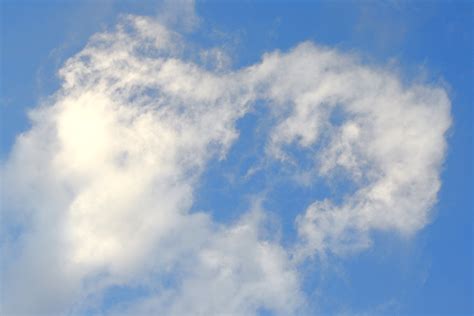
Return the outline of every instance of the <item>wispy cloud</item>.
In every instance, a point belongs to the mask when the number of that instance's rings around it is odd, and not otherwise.
[[[255,314],[263,309],[285,314],[302,313],[307,306],[300,284],[299,263],[313,256],[359,250],[370,245],[370,230],[385,230],[411,235],[426,225],[440,185],[439,174],[446,146],[444,135],[450,124],[450,103],[443,88],[419,85],[405,86],[389,71],[365,65],[352,56],[305,42],[287,53],[277,52],[266,54],[260,63],[233,72],[223,67],[211,71],[190,55],[185,39],[170,28],[173,23],[162,17],[157,20],[138,16],[123,17],[114,31],[96,34],[82,51],[68,60],[61,70],[62,86],[47,102],[30,113],[33,128],[18,137],[9,158],[2,167],[4,227],[19,227],[14,238],[11,229],[2,229],[2,266],[3,308],[8,313],[80,313],[86,310],[105,309],[105,314]],[[295,219],[300,239],[293,245],[285,247],[267,232],[265,209],[252,208],[235,223],[218,223],[207,213],[190,211],[196,185],[211,158],[223,158],[239,135],[235,122],[250,111],[259,99],[269,108],[272,124],[266,147],[267,159],[275,160],[283,169],[288,164],[300,166],[294,148],[314,153],[311,175],[328,179],[340,171],[357,188],[339,204],[330,198],[312,203]],[[140,297],[115,305],[101,307],[101,298],[112,286],[139,287],[146,289]],[[184,10],[195,17],[191,2]],[[225,56],[214,49],[207,56]]]

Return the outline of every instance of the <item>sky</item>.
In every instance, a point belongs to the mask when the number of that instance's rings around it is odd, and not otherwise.
[[[2,0],[1,5],[0,134],[0,257],[0,315],[473,315],[473,307],[473,90],[473,4],[469,1],[335,1],[116,1]]]

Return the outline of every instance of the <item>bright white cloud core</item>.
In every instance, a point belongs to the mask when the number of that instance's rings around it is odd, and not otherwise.
[[[129,16],[122,20],[114,31],[95,35],[84,49],[66,62],[60,73],[63,80],[61,89],[44,104],[31,112],[32,128],[18,137],[9,158],[2,166],[4,204],[3,209],[2,250],[3,306],[6,313],[63,313],[78,314],[101,307],[101,299],[111,287],[125,287],[142,293],[135,299],[106,306],[104,314],[212,315],[221,313],[252,315],[264,309],[283,314],[300,314],[307,304],[301,288],[301,263],[328,252],[337,254],[369,247],[371,231],[390,231],[409,236],[426,225],[440,186],[439,174],[446,147],[445,134],[450,125],[450,103],[443,88],[424,85],[405,86],[389,71],[365,65],[356,58],[331,49],[304,42],[287,53],[275,52],[264,55],[261,63],[239,70],[203,67],[181,36],[149,18]],[[209,161],[214,158],[225,159],[226,153],[239,136],[235,123],[257,105],[267,107],[271,123],[262,159],[301,170],[300,185],[304,186],[318,178],[329,181],[338,174],[353,185],[354,191],[340,199],[314,200],[295,220],[298,237],[293,245],[285,246],[268,231],[266,209],[255,206],[233,223],[219,223],[206,212],[191,212],[194,191]],[[213,49],[200,54],[222,65],[223,52]],[[309,155],[312,167],[301,169],[296,149]]]

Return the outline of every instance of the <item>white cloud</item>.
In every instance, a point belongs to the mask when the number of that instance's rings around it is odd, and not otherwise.
[[[95,296],[110,285],[136,282],[150,275],[162,275],[175,265],[189,265],[174,273],[183,274],[182,286],[164,306],[156,306],[177,314],[196,309],[196,296],[205,294],[198,288],[213,283],[214,296],[222,295],[221,300],[233,299],[233,303],[224,305],[219,300],[199,304],[205,313],[229,310],[238,313],[252,313],[262,306],[271,309],[291,310],[296,307],[289,300],[298,295],[297,276],[284,251],[277,244],[258,238],[256,223],[238,224],[220,228],[215,226],[206,215],[189,214],[194,185],[209,158],[223,154],[237,136],[234,126],[235,120],[244,114],[248,101],[247,93],[237,93],[241,88],[231,84],[232,78],[215,75],[181,59],[165,56],[172,53],[179,56],[174,47],[180,37],[148,19],[137,17],[126,17],[116,32],[97,35],[82,52],[69,60],[61,71],[64,82],[63,88],[52,98],[51,103],[35,110],[32,114],[33,128],[19,138],[3,172],[9,187],[5,189],[12,205],[16,199],[15,215],[26,230],[11,249],[20,251],[16,257],[6,255],[6,312],[64,311],[84,308],[84,297]],[[29,287],[30,283],[49,283],[46,287]],[[161,300],[166,297],[159,292],[149,300]],[[222,278],[213,278],[222,271]]]
[[[199,18],[195,10],[195,0],[163,0],[159,8],[157,18],[162,24],[166,25],[171,28],[178,28],[185,32],[191,31],[196,28],[199,24]]]
[[[288,53],[266,54],[261,63],[239,71],[207,70],[186,57],[187,45],[181,36],[149,18],[126,16],[119,24],[116,31],[96,35],[82,51],[67,61],[60,73],[64,81],[62,87],[48,102],[31,112],[32,128],[18,137],[9,159],[2,165],[3,192],[6,202],[2,210],[4,230],[2,242],[3,307],[7,313],[77,313],[100,304],[101,297],[110,286],[144,286],[147,294],[133,301],[109,307],[106,313],[145,314],[254,314],[263,309],[285,314],[300,313],[306,304],[299,284],[298,261],[317,254],[359,249],[370,245],[370,230],[391,230],[410,235],[425,226],[440,185],[439,172],[445,149],[444,134],[450,123],[449,101],[441,88],[426,86],[403,86],[391,73],[363,65],[353,57],[305,43]],[[223,158],[238,136],[235,124],[258,99],[264,99],[271,110],[274,122],[268,143],[268,156],[298,165],[298,156],[292,155],[291,146],[297,146],[315,154],[313,175],[330,179],[341,169],[357,188],[340,203],[330,200],[316,201],[296,219],[300,241],[290,250],[264,232],[265,210],[250,210],[237,223],[218,224],[205,212],[190,213],[195,186],[211,157]],[[6,230],[12,224],[21,228],[18,239]],[[166,286],[166,279],[176,280],[172,286]],[[339,112],[339,124],[331,120]]]
[[[439,172],[446,148],[445,133],[450,125],[450,101],[442,88],[417,85],[406,87],[393,75],[383,70],[361,65],[356,59],[329,49],[316,47],[306,42],[285,55],[277,53],[267,55],[255,71],[258,84],[268,86],[263,95],[273,102],[278,122],[271,135],[268,152],[274,157],[285,160],[290,159],[286,148],[293,145],[313,152],[315,169],[319,175],[329,179],[339,172],[345,173],[347,181],[353,181],[357,190],[338,204],[329,199],[323,202],[317,200],[297,221],[299,234],[304,241],[300,250],[307,255],[326,250],[338,252],[348,248],[353,250],[355,246],[366,247],[370,242],[368,234],[373,229],[398,231],[402,234],[412,234],[428,223],[430,209],[436,201],[436,195],[440,187]]]
[[[158,311],[168,315],[185,315],[189,314],[198,315],[250,315],[261,309],[272,310],[280,314],[292,314],[301,309],[303,301],[300,293],[298,276],[288,259],[286,251],[280,246],[268,240],[263,240],[261,236],[261,227],[262,213],[255,211],[246,216],[233,226],[217,228],[214,232],[208,232],[202,235],[205,239],[198,242],[199,252],[182,258],[178,262],[180,273],[184,274],[182,283],[143,300],[120,309],[114,313],[121,312],[128,315],[149,315],[154,314]],[[196,242],[195,236],[190,237]]]

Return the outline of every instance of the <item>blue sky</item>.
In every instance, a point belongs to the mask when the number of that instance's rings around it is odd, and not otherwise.
[[[1,70],[2,248],[2,304],[7,312],[86,315],[115,314],[197,313],[218,314],[468,315],[473,313],[472,227],[473,191],[473,6],[471,2],[290,2],[283,1],[193,2],[105,1],[1,1]],[[149,41],[170,36],[170,42],[130,55],[150,71],[130,87],[124,82],[125,96],[111,84],[99,92],[87,82],[115,76],[119,78],[144,68],[105,68],[91,61],[94,74],[82,73],[82,59],[75,59],[65,68],[66,60],[81,53],[92,59],[104,52],[112,57],[123,44],[115,25],[123,25],[132,43],[141,49]],[[335,104],[321,132],[306,126],[326,114],[318,106],[306,111],[302,99],[314,97],[301,87],[316,88],[333,81]],[[137,125],[84,125],[83,119],[95,119],[94,101],[81,101],[93,90],[93,100],[105,96],[125,107],[111,113],[107,101],[98,116],[101,122],[131,110]],[[379,210],[363,192],[392,177],[400,179],[389,202]],[[131,100],[138,95],[147,99],[144,104],[183,109],[168,124],[158,110],[144,113]],[[125,148],[124,173],[112,174],[104,148]],[[385,135],[384,123],[395,134],[410,130],[416,136],[401,141]],[[150,154],[158,162],[143,170],[132,164]],[[38,298],[35,289],[25,290],[31,282],[52,283]],[[169,73],[145,61],[161,57],[171,67]],[[149,19],[138,26],[122,20],[125,14]],[[271,276],[267,266],[254,258],[259,256],[278,263]],[[371,73],[365,84],[345,78],[359,78],[358,68]],[[212,276],[231,270],[232,279],[223,284]],[[60,70],[74,77],[68,87],[57,75]],[[44,109],[37,112],[32,126],[26,112],[41,105]],[[100,32],[111,35],[103,44],[90,38]],[[342,138],[354,125],[360,140]],[[124,227],[129,215],[154,224],[149,226],[139,221]],[[335,70],[330,75],[312,76],[321,67]],[[183,82],[194,76],[199,78],[189,92]],[[193,292],[198,285],[210,287],[208,295]],[[181,137],[172,124],[189,131],[191,136]],[[331,99],[321,98],[308,104],[331,104]],[[363,105],[375,94],[381,103]],[[54,277],[55,266],[69,277]],[[159,141],[176,134],[163,149]],[[326,209],[317,202],[325,199],[333,202]],[[333,214],[312,219],[311,204],[317,214]],[[149,74],[164,81],[148,84]],[[117,249],[108,247],[107,240],[121,244]],[[17,136],[28,131],[26,141],[20,142]],[[139,92],[150,84],[154,92]],[[308,70],[297,68],[301,59]],[[438,192],[435,183],[439,176],[441,186]],[[27,277],[12,283],[19,274]],[[391,157],[401,155],[396,165]],[[23,311],[17,302],[27,302]],[[324,51],[332,52],[326,62]],[[400,85],[392,90],[391,80]],[[193,73],[187,65],[199,67]],[[134,145],[143,139],[143,148]]]

